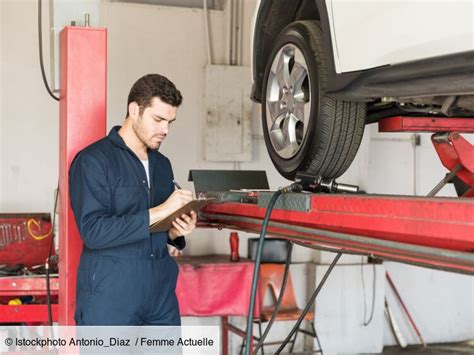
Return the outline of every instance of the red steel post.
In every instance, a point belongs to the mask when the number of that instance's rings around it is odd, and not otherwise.
[[[59,221],[59,307],[58,321],[60,325],[74,325],[73,315],[75,304],[76,272],[82,245],[69,201],[69,189],[68,174],[69,168],[76,154],[87,145],[103,137],[106,132],[106,88],[107,48],[107,30],[102,28],[74,27],[65,27],[60,34],[60,137],[59,186],[60,190]]]

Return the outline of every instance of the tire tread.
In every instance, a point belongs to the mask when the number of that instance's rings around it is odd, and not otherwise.
[[[306,31],[311,41],[310,46],[318,64],[318,73],[320,82],[321,98],[320,104],[319,129],[320,143],[311,146],[307,163],[303,170],[309,173],[327,178],[337,178],[346,171],[355,157],[361,142],[365,124],[365,103],[337,100],[324,94],[327,83],[328,61],[323,40],[322,32],[318,24],[314,21],[299,21],[292,24]]]

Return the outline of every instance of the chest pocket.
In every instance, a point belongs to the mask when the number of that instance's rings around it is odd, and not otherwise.
[[[148,196],[145,187],[141,186],[135,186],[131,187],[117,187],[113,195],[113,201],[115,213],[119,215],[135,213],[144,209],[148,208]]]
[[[170,182],[171,186],[162,183],[160,184],[155,184],[153,187],[153,201],[154,205],[158,205],[164,203],[172,193],[174,190],[174,186]]]

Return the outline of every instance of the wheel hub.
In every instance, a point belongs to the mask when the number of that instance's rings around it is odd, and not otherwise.
[[[290,86],[288,89],[285,85],[282,90],[282,94],[283,94],[281,102],[282,107],[287,110],[288,113],[293,113],[295,104],[295,101],[293,95],[293,88]]]

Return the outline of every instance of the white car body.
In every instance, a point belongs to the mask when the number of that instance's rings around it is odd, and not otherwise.
[[[336,73],[343,73],[368,69],[386,65],[402,63],[427,58],[474,50],[474,0],[446,0],[442,1],[424,0],[400,0],[396,1],[386,0],[326,0],[331,33],[331,37]],[[266,0],[258,0],[252,22],[252,31],[251,48],[253,52],[253,37],[258,11]]]

